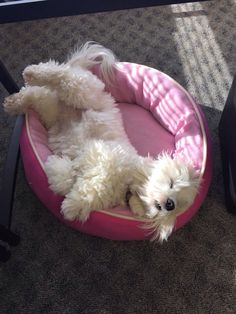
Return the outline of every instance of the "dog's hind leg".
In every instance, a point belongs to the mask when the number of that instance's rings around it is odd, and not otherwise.
[[[15,115],[25,113],[30,109],[34,110],[39,114],[42,121],[47,128],[53,125],[56,121],[58,117],[58,102],[57,94],[45,87],[35,86],[29,86],[22,88],[19,92],[9,96],[5,98],[3,105],[5,111],[11,114]]]
[[[56,155],[53,155],[49,156],[45,164],[45,171],[47,175],[49,184],[51,189],[52,190],[56,193],[60,194],[61,195],[66,195],[70,191],[74,184],[75,180],[75,176],[76,174],[74,170],[73,172],[73,162],[67,157],[66,156],[62,157]]]
[[[65,218],[69,220],[73,220],[78,219],[83,222],[87,220],[92,210],[100,210],[108,207],[106,201],[107,196],[107,192],[104,186],[104,182],[94,184],[89,177],[89,179],[78,177],[72,189],[66,196],[63,202],[62,201],[61,211]]]
[[[23,73],[23,77],[28,85],[48,86],[51,90],[56,90],[59,98],[66,106],[68,106],[79,109],[90,109],[101,110],[115,107],[114,106],[114,100],[109,93],[104,92],[105,84],[88,70],[83,68],[73,69],[69,64],[59,64],[53,61],[50,61],[46,63],[40,63],[37,65],[31,65],[26,68]]]
[[[23,72],[23,77],[28,86],[29,85],[33,86],[35,85],[40,86],[44,86],[57,87],[60,83],[66,72],[69,68],[69,66],[65,64],[60,64],[52,60],[44,63],[35,64],[27,66]]]

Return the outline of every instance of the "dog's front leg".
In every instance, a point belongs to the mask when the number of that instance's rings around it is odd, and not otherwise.
[[[42,121],[48,128],[52,126],[57,120],[58,116],[58,99],[56,93],[50,90],[45,87],[35,86],[28,86],[22,88],[19,92],[9,96],[5,98],[3,105],[5,111],[11,114],[18,115],[16,114],[26,113],[29,109],[33,109],[35,111],[39,114]]]
[[[134,215],[141,217],[145,216],[145,209],[141,200],[137,194],[138,193],[131,194],[128,201],[129,206]]]
[[[78,177],[74,185],[69,193],[65,197],[62,203],[61,209],[61,213],[64,215],[65,219],[72,220],[78,219],[83,222],[87,220],[89,216],[91,211],[97,209],[103,209],[104,205],[102,201],[102,197],[96,188],[95,189],[90,179],[88,180],[84,178]]]
[[[5,112],[6,112],[12,115],[16,115],[24,113],[27,111],[30,104],[28,103],[24,97],[24,96],[27,92],[26,88],[22,88],[19,92],[13,94],[5,98],[3,105]]]

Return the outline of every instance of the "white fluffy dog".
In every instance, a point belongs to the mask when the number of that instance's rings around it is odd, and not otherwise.
[[[140,157],[129,140],[124,130],[121,115],[111,95],[104,91],[105,84],[93,74],[90,70],[95,64],[99,64],[105,81],[112,81],[112,70],[116,65],[115,57],[111,51],[97,44],[87,43],[70,58],[68,62],[60,64],[54,61],[27,66],[23,73],[26,85],[19,92],[6,98],[4,104],[5,110],[12,114],[24,113],[31,109],[35,110],[48,130],[49,146],[53,153],[46,162],[45,167],[51,189],[55,192],[65,196],[61,207],[61,211],[66,219],[86,221],[91,211],[95,209],[104,209],[126,204],[128,194],[130,207],[134,214],[148,218],[153,232],[153,238],[157,238],[161,241],[168,238],[172,231],[177,216],[188,208],[196,195],[199,181],[195,171],[181,160],[173,160],[168,154],[163,154],[156,159]]]

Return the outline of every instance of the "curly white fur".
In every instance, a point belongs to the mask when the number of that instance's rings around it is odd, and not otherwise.
[[[130,143],[123,126],[121,114],[111,95],[104,91],[105,84],[91,73],[90,67],[99,63],[105,80],[112,80],[112,70],[116,63],[115,58],[111,51],[97,44],[87,43],[78,51],[74,53],[67,63],[59,64],[54,61],[29,66],[24,70],[23,75],[26,85],[17,93],[6,98],[4,104],[5,110],[12,114],[24,113],[31,109],[39,113],[42,121],[48,129],[49,146],[53,153],[46,162],[45,167],[51,189],[55,192],[65,196],[62,205],[61,210],[66,219],[77,219],[85,221],[93,209],[104,209],[119,205],[125,205],[127,192],[132,193],[129,203],[134,214],[150,218],[149,227],[154,228],[153,238],[166,239],[172,232],[176,216],[188,208],[197,193],[198,179],[191,167],[178,160],[172,160],[169,155],[164,154],[157,159],[145,158],[138,155],[135,149]]]

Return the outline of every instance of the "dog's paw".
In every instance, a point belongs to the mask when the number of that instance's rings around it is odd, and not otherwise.
[[[22,95],[20,93],[16,93],[14,94],[9,96],[5,98],[4,103],[3,101],[3,105],[5,112],[6,112],[10,114],[16,115],[22,113]]]
[[[23,72],[23,77],[26,83],[30,85],[37,85],[38,81],[38,76],[40,71],[39,70],[40,66],[38,65],[28,65]]]
[[[41,63],[27,66],[23,72],[23,77],[26,83],[31,86],[36,85],[41,86],[50,84],[51,85],[58,83],[68,67],[64,64],[60,65],[56,62],[52,60],[45,63]]]
[[[79,203],[74,200],[74,199],[67,197],[66,197],[62,203],[61,210],[62,215],[63,213],[64,218],[71,221],[76,220],[78,219],[79,221],[84,222],[88,219],[90,214],[90,210],[80,208]]]
[[[145,210],[142,203],[140,199],[137,195],[133,194],[134,195],[131,195],[128,202],[129,202],[129,206],[133,214],[140,217],[144,217],[145,215]]]
[[[147,209],[145,213],[145,215],[146,217],[151,219],[157,216],[158,212],[158,211],[155,207],[151,207]]]

